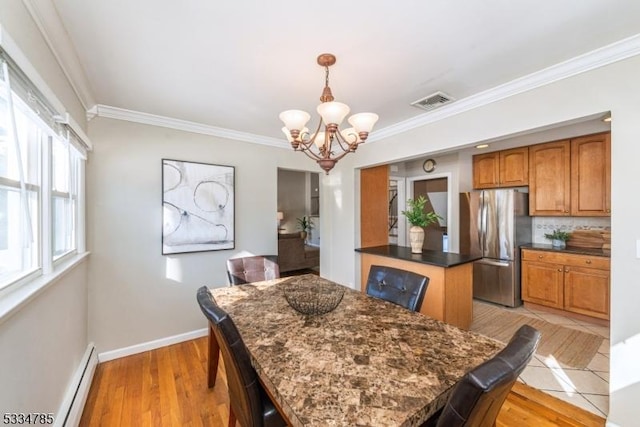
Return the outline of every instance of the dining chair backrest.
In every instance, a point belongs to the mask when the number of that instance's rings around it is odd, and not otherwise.
[[[197,300],[203,313],[211,324],[213,333],[219,345],[225,367],[231,412],[243,427],[259,427],[265,425],[285,425],[282,419],[260,384],[257,373],[251,364],[250,355],[233,320],[222,308],[217,305],[207,287],[201,287],[197,293]],[[265,424],[265,419],[272,421]]]
[[[280,277],[280,272],[278,262],[278,257],[274,255],[264,255],[260,256],[253,256],[227,259],[227,273],[230,284],[237,285],[259,281],[276,279]]]
[[[506,398],[521,372],[525,369],[535,352],[541,336],[540,332],[528,325],[523,325],[514,335],[505,348],[492,358],[478,366],[469,372],[457,383],[441,413],[437,418],[437,423],[426,423],[440,427],[460,427],[464,426],[485,427],[494,426],[499,412]]]
[[[419,310],[425,295],[428,286],[429,278],[412,272],[384,266],[372,265],[370,268],[366,288],[366,293],[371,296],[386,300],[397,304],[413,311]]]

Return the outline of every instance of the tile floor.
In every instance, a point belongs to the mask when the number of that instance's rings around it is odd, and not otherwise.
[[[526,384],[605,418],[608,414],[609,400],[609,355],[610,343],[609,328],[597,324],[520,306],[514,309],[505,309],[519,314],[536,317],[553,323],[603,336],[602,344],[588,366],[584,369],[578,369],[561,364],[554,359],[536,354],[519,379]]]

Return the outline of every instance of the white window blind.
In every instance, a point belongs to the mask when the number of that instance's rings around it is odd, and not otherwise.
[[[86,159],[86,145],[68,124],[67,113],[56,111],[40,92],[4,51],[0,49],[0,290],[16,283],[22,283],[31,277],[55,270],[55,261],[75,252],[78,247],[84,247],[84,242],[78,242],[78,236],[85,236],[78,231],[81,200],[80,189],[84,179],[82,162]]]

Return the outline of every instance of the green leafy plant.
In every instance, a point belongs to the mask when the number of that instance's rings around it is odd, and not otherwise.
[[[302,216],[304,217],[297,218],[298,226],[299,227],[301,231],[306,232],[312,229],[314,225],[313,224],[312,219],[306,216]]]
[[[558,229],[557,229],[552,232],[553,233],[548,233],[544,234],[545,238],[549,239],[550,240],[560,240],[565,242],[570,239],[571,235],[571,233],[562,231]]]
[[[443,218],[434,212],[425,212],[424,208],[426,204],[427,200],[424,196],[420,196],[416,199],[408,199],[407,202],[408,209],[402,212],[406,217],[410,224],[414,226],[426,227],[431,224],[436,223],[438,220]]]

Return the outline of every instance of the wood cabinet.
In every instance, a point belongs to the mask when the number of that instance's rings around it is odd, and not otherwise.
[[[610,216],[611,209],[610,200],[611,174],[611,153],[610,132],[571,139],[571,215],[576,216]]]
[[[610,216],[611,208],[610,203],[611,171],[610,150],[611,152],[610,133],[606,132],[572,139],[529,146],[529,208],[531,216]]]
[[[569,254],[522,249],[522,297],[524,301],[607,320],[609,319],[610,292],[610,260],[605,257]]]
[[[476,155],[473,156],[473,185],[475,189],[482,189],[504,187],[526,186],[529,182],[528,171],[529,167],[528,158],[528,146],[518,148]]]
[[[366,247],[384,245],[388,243],[388,223],[389,219],[388,214],[389,192],[388,193],[389,179],[389,167],[385,165],[360,170],[360,223],[361,247]]]
[[[531,146],[529,148],[529,209],[530,215],[547,216],[568,216],[570,212],[570,167],[571,163],[570,150],[570,140],[565,140]]]

